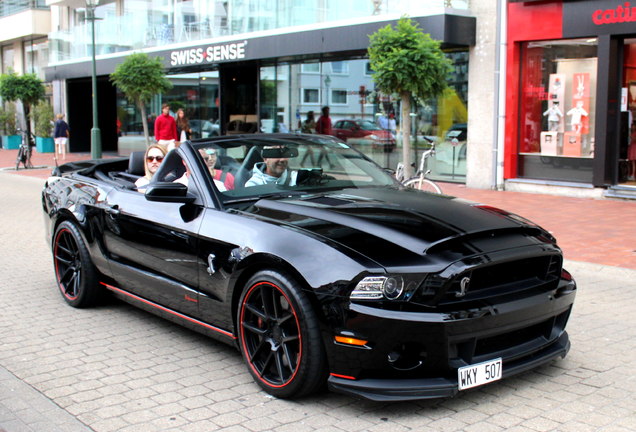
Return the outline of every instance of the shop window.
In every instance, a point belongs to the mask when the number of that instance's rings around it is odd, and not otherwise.
[[[331,104],[334,105],[347,105],[348,103],[347,92],[346,90],[337,89],[333,89],[331,92]]]
[[[564,181],[592,182],[592,160],[594,156],[594,144],[596,97],[597,47],[596,39],[582,39],[524,43],[522,49],[518,152],[519,156],[519,177]]]
[[[302,98],[301,99],[301,103],[306,104],[320,104],[320,90],[316,88],[302,88],[301,91]]]
[[[14,63],[14,51],[13,46],[10,45],[2,47],[2,73],[8,73],[12,70],[15,70]]]

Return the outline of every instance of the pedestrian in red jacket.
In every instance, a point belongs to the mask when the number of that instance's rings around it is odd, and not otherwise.
[[[162,114],[158,116],[155,122],[154,127],[155,139],[158,144],[165,145],[170,150],[174,148],[177,140],[177,129],[175,120],[169,113],[170,109],[169,104],[166,103],[162,105]]]

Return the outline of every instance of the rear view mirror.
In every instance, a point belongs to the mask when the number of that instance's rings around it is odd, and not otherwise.
[[[262,149],[262,158],[267,159],[296,158],[299,154],[298,149],[294,147],[280,147],[266,148],[268,147]]]

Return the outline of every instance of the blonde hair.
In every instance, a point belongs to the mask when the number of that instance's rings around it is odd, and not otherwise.
[[[156,148],[157,149],[161,152],[165,159],[165,157],[167,153],[167,151],[166,147],[160,144],[151,144],[147,149],[144,155],[144,166],[145,176],[149,181],[153,176],[154,174],[149,171],[148,167],[148,163],[147,159],[149,154],[149,151]]]

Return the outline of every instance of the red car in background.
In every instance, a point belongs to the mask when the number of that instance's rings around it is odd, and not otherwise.
[[[388,130],[384,130],[374,123],[367,120],[360,120],[346,119],[344,120],[338,120],[333,127],[333,135],[346,142],[351,145],[355,145],[370,146],[374,149],[381,149],[386,152],[392,152],[396,145],[395,136]]]

